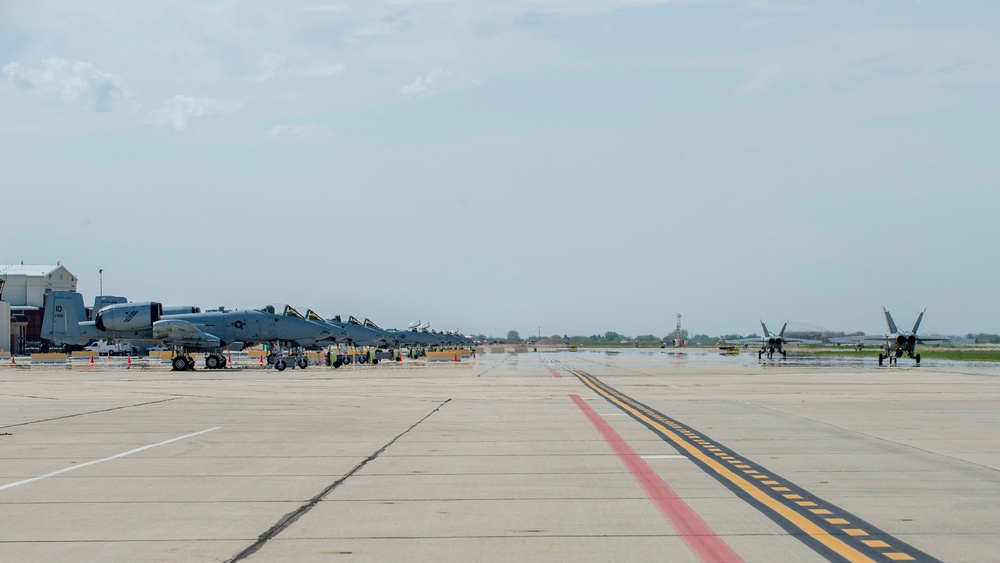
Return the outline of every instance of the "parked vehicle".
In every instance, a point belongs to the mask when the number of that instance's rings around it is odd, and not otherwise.
[[[136,355],[138,352],[138,348],[132,344],[126,343],[115,342],[104,340],[98,340],[83,348],[87,351],[97,352],[101,356],[111,355],[113,356],[128,355]]]

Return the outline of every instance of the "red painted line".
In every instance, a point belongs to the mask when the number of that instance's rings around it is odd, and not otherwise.
[[[612,449],[644,490],[651,501],[656,505],[694,554],[703,562],[743,562],[742,558],[731,549],[700,517],[690,506],[686,504],[604,419],[578,395],[570,395],[571,399],[583,412],[601,434]]]
[[[553,376],[557,378],[561,378],[562,376],[555,370],[546,364],[545,366]]]

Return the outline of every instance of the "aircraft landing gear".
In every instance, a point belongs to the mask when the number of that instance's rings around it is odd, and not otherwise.
[[[303,357],[304,358],[299,358],[299,359],[296,365],[301,369],[306,369],[308,365],[308,361],[307,359]]]
[[[878,365],[881,366],[883,365],[884,355],[880,352],[878,356]]]
[[[221,369],[225,367],[227,362],[224,356],[214,354],[208,354],[205,359],[205,367],[208,369]]]
[[[787,358],[787,352],[783,350],[781,350],[781,353],[783,358]]]
[[[182,354],[174,357],[171,361],[172,369],[174,371],[185,371],[194,369],[194,359],[190,356]]]
[[[921,364],[920,363],[920,358],[921,360],[920,354],[916,354],[914,358],[916,362],[917,365]]]
[[[287,366],[285,360],[281,358],[278,358],[276,362],[274,364],[275,369],[279,372],[285,370]]]
[[[758,353],[758,358],[759,360],[762,359],[763,353],[765,351],[761,350]]]

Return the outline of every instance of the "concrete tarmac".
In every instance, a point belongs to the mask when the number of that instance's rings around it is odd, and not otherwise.
[[[878,368],[873,357],[855,361],[796,357],[759,363],[755,354],[726,357],[704,352],[636,351],[482,354],[472,361],[437,363],[406,360],[401,364],[299,370],[237,369],[175,373],[166,368],[0,367],[0,561],[328,561],[332,560],[411,561],[755,561],[892,560],[993,561],[1000,549],[1000,366],[939,362]]]

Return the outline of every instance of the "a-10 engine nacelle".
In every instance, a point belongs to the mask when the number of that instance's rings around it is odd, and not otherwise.
[[[103,308],[98,312],[95,318],[95,327],[102,331],[140,331],[150,329],[155,321],[159,321],[163,314],[163,306],[159,303],[151,302],[143,303],[127,303],[111,305]]]

